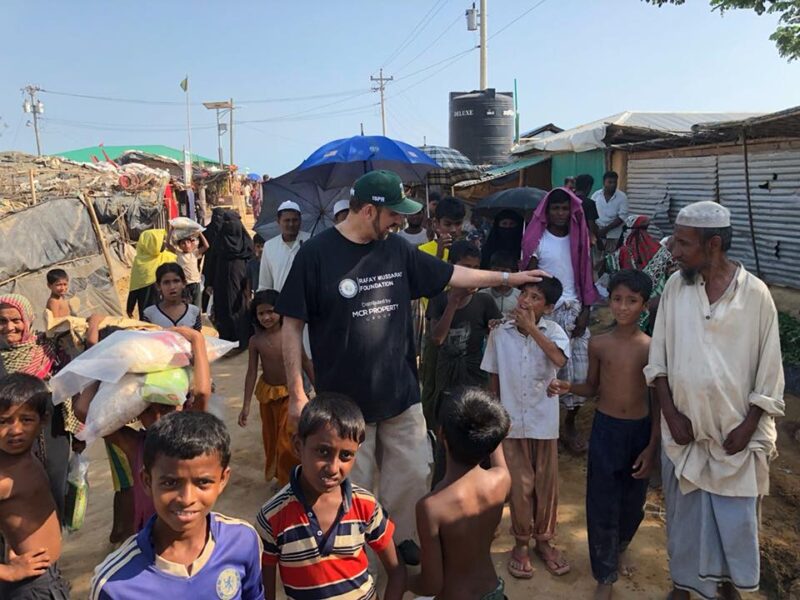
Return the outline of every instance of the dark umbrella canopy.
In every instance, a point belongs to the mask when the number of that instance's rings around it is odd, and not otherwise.
[[[382,169],[393,171],[405,182],[423,182],[428,172],[440,166],[420,149],[400,141],[381,136],[355,136],[330,142],[317,149],[295,171],[294,183],[311,182],[325,189],[349,187],[362,175],[370,171]]]
[[[522,187],[503,190],[495,193],[482,199],[476,204],[475,209],[485,213],[489,212],[493,213],[500,210],[507,209],[517,210],[523,213],[530,210],[534,210],[545,196],[547,192],[538,188],[528,187]]]
[[[334,225],[332,212],[334,203],[341,199],[349,199],[350,186],[332,189],[323,189],[315,183],[295,183],[294,179],[297,174],[296,170],[269,180],[262,185],[263,195],[262,208],[259,219],[254,228],[266,241],[280,233],[276,221],[278,206],[283,202],[289,200],[296,202],[301,207],[302,221],[301,229],[314,235]]]

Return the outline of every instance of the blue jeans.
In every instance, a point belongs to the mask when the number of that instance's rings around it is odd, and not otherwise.
[[[628,546],[643,519],[648,480],[632,478],[632,468],[636,459],[649,443],[651,434],[651,420],[649,416],[642,419],[630,420],[614,418],[597,411],[595,415],[589,444],[587,478],[586,512],[590,559],[594,578],[600,583],[607,584],[614,583],[618,577],[618,557]]]

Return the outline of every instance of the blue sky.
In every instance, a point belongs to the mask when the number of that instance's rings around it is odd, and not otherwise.
[[[46,114],[41,132],[44,152],[57,152],[91,145],[160,144],[181,147],[186,144],[186,116],[179,82],[189,74],[191,102],[234,98],[236,105],[235,162],[241,167],[275,176],[295,167],[318,146],[334,138],[358,134],[362,122],[367,133],[380,134],[380,113],[368,79],[382,66],[397,80],[387,86],[388,135],[415,144],[447,144],[448,93],[478,88],[478,50],[447,60],[477,45],[477,33],[467,32],[464,11],[471,3],[462,0],[234,1],[161,1],[115,2],[6,0],[3,4],[3,33],[0,37],[0,148],[34,152],[34,135],[22,112],[20,88],[31,82],[54,92],[176,103],[164,105],[99,101],[43,92]],[[489,0],[489,84],[508,91],[518,79],[522,131],[550,121],[567,128],[624,110],[773,111],[799,104],[800,66],[781,59],[769,38],[777,19],[744,11],[712,13],[706,0],[695,0],[680,7],[654,7],[637,0],[546,0],[504,31],[499,30],[542,0]],[[192,105],[192,150],[213,158],[217,155],[213,112]],[[223,141],[226,162],[229,158],[227,137]]]

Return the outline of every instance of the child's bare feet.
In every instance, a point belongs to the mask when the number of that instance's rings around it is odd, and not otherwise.
[[[630,577],[636,572],[636,567],[628,550],[627,549],[619,555],[618,562],[618,573],[625,577]]]
[[[594,600],[609,600],[612,598],[613,590],[613,584],[606,584],[598,583],[593,596]]]
[[[508,571],[513,577],[521,579],[529,579],[533,577],[534,571],[531,564],[527,546],[521,546],[515,545],[511,552],[507,566]]]

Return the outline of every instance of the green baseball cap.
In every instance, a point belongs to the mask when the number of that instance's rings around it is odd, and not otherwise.
[[[409,215],[418,213],[422,208],[421,204],[405,196],[403,184],[400,178],[396,173],[386,170],[375,170],[367,173],[358,179],[351,190],[351,197],[363,202],[367,202],[379,207],[384,207],[401,214]]]

